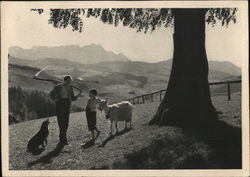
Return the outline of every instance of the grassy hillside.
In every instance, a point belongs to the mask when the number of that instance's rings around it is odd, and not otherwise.
[[[106,99],[110,102],[113,102],[131,98],[136,96],[153,92],[166,88],[171,69],[172,60],[164,61],[156,63],[134,62],[108,62],[108,61],[95,64],[82,64],[63,59],[55,59],[51,58],[36,60],[34,61],[15,58],[10,56],[9,59],[9,87],[20,86],[26,93],[36,90],[48,93],[54,87],[53,83],[40,81],[33,79],[34,74],[38,72],[42,68],[49,66],[46,70],[39,75],[44,78],[63,78],[64,75],[71,74],[74,79],[73,84],[79,87],[83,90],[83,94],[77,101],[73,102],[73,109],[78,110],[86,106],[88,95],[88,90],[91,88],[96,88],[99,93],[99,97]],[[211,69],[209,75],[210,82],[228,80],[235,80],[240,79],[240,76],[233,76],[229,74]],[[225,95],[227,91],[227,85],[218,85],[216,86],[211,86],[211,95]],[[231,93],[239,93],[241,90],[241,84],[231,84]],[[11,101],[11,110],[16,110],[15,101]],[[22,120],[32,119],[31,115],[28,119],[26,115]],[[35,120],[38,116],[33,116]],[[76,79],[78,78],[82,78],[82,80]],[[49,98],[45,98],[45,100],[49,100]]]
[[[12,67],[20,65],[27,66],[31,68],[42,68],[49,66],[46,70],[48,77],[55,76],[53,77],[61,78],[67,74],[71,74],[75,78],[81,77],[84,81],[79,81],[75,80],[78,85],[86,91],[90,88],[96,88],[100,93],[104,97],[111,100],[117,100],[126,99],[134,96],[156,91],[161,89],[166,88],[168,80],[170,75],[172,60],[169,60],[155,63],[135,62],[128,62],[122,61],[110,62],[108,61],[95,64],[82,64],[64,59],[57,59],[49,58],[32,61],[15,58],[10,56],[9,58],[10,66],[9,75],[10,73],[10,85],[19,85],[22,87],[29,89],[37,89],[46,90],[50,89],[53,85],[39,81],[35,81],[31,78],[35,71],[21,70],[17,67]],[[214,61],[211,68],[210,66],[209,81],[211,82],[223,80],[227,78],[229,80],[234,78],[235,76],[223,71],[213,70],[213,68],[219,69],[219,66],[214,67],[215,63]]]
[[[48,91],[49,86],[50,87],[52,88],[53,86],[53,84],[49,82],[43,82],[36,80],[33,79],[34,74],[35,74],[40,70],[37,68],[30,67],[17,65],[11,64],[9,64],[9,87],[15,86],[19,86],[23,88],[24,89],[31,89],[36,90],[34,89],[40,90],[44,90]],[[48,76],[43,73],[43,76]]]
[[[71,114],[68,135],[71,145],[63,148],[65,149],[55,149],[58,139],[58,128],[55,116],[50,118],[51,122],[49,126],[50,134],[48,138],[48,145],[45,151],[38,156],[34,156],[26,152],[27,142],[38,130],[43,120],[37,120],[29,121],[9,126],[9,166],[10,170],[58,170],[62,169],[66,170],[77,170],[101,168],[113,168],[117,169],[132,168],[162,168],[166,169],[187,168],[193,167],[194,168],[225,168],[237,164],[233,167],[239,166],[236,161],[231,161],[233,156],[228,154],[221,157],[216,155],[217,151],[215,152],[212,145],[207,144],[193,136],[186,133],[179,128],[171,127],[148,126],[147,123],[153,116],[160,102],[158,102],[142,105],[136,105],[133,111],[133,130],[127,131],[122,131],[125,123],[119,123],[119,127],[120,133],[113,137],[109,137],[109,124],[102,114],[98,114],[98,126],[101,131],[101,135],[97,140],[95,145],[88,147],[87,146],[91,136],[87,129],[86,120],[84,113],[77,113]],[[234,95],[231,101],[227,101],[226,97],[213,97],[213,101],[216,108],[221,111],[220,118],[229,124],[237,127],[241,127],[241,99],[239,95]],[[85,144],[85,148],[80,147],[83,142]],[[232,136],[226,138],[232,139]],[[234,154],[237,152],[229,152]],[[223,153],[228,153],[228,150]]]

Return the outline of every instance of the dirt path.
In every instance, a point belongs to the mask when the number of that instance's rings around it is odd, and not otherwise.
[[[133,129],[129,131],[123,131],[124,125],[122,121],[119,125],[120,134],[109,139],[109,123],[104,117],[104,115],[98,115],[98,126],[101,130],[101,134],[94,145],[87,148],[82,148],[80,144],[87,143],[90,139],[90,134],[87,129],[86,121],[84,113],[77,113],[71,114],[68,135],[70,145],[66,146],[62,149],[55,149],[58,142],[58,129],[55,117],[50,118],[51,123],[49,126],[50,134],[48,140],[48,145],[45,151],[36,157],[26,152],[27,143],[30,138],[39,128],[43,119],[30,121],[9,126],[10,140],[10,149],[9,156],[10,160],[9,169],[19,170],[34,169],[38,170],[42,169],[53,170],[64,169],[77,170],[98,168],[112,164],[123,157],[123,155],[140,149],[149,145],[153,140],[162,135],[167,135],[173,138],[183,135],[181,129],[170,127],[148,126],[147,123],[154,115],[159,103],[149,103],[144,105],[136,105],[133,111]],[[226,119],[230,123],[240,126],[239,100],[235,99],[230,102],[216,98],[214,101],[218,110],[223,112],[222,119]]]

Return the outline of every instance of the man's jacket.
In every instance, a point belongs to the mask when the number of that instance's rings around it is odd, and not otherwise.
[[[62,91],[63,85],[61,84],[57,84],[59,85],[56,85],[50,93],[50,98],[56,102],[60,101],[62,98]],[[68,94],[70,103],[73,101],[74,101],[78,98],[74,95],[73,89],[74,88],[70,87],[69,92]]]

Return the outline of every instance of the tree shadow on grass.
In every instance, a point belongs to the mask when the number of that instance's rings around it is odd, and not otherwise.
[[[231,126],[222,121],[206,122],[198,122],[197,120],[192,122],[190,120],[190,125],[183,125],[182,128],[184,136],[171,138],[172,134],[153,140],[149,146],[124,155],[124,159],[116,161],[110,166],[100,168],[123,169],[238,169],[242,168],[241,141],[241,128]]]
[[[119,132],[114,135],[110,135],[97,147],[105,147],[105,146],[109,141],[113,140],[116,136],[120,136],[125,134],[132,130],[132,128],[128,128],[126,129],[125,129]]]
[[[230,125],[223,121],[219,120],[215,121],[203,123],[198,126],[186,127],[183,129],[184,133],[188,134],[193,136],[199,140],[202,141],[210,146],[212,150],[212,154],[210,158],[212,161],[216,162],[219,166],[219,168],[226,169],[238,169],[242,168],[242,133],[241,128],[235,127]]]
[[[32,166],[40,163],[45,164],[50,163],[52,162],[52,158],[53,158],[57,156],[62,152],[64,146],[58,143],[56,147],[50,152],[36,160],[28,163],[27,166],[30,167]]]

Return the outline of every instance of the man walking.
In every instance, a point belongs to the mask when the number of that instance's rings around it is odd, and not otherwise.
[[[69,122],[69,118],[71,102],[76,100],[77,98],[81,93],[81,90],[78,95],[75,96],[73,90],[73,89],[70,85],[72,80],[71,76],[68,75],[64,77],[64,82],[60,84],[56,85],[50,93],[50,95],[51,99],[55,101],[56,105],[56,112],[59,129],[59,144],[65,146],[63,145],[68,145],[67,136],[67,131]]]

